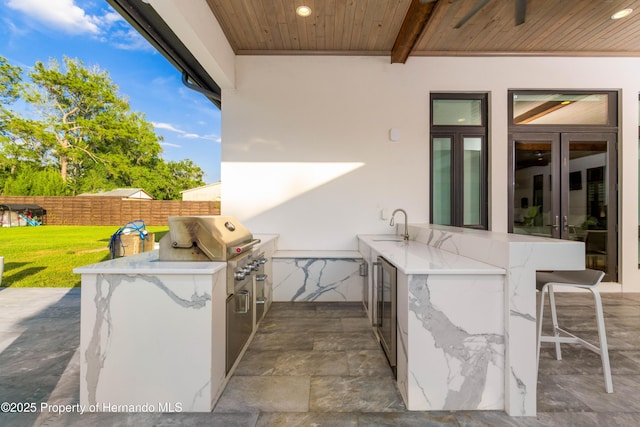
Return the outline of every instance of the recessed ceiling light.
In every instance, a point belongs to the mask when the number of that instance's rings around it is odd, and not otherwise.
[[[296,13],[300,16],[305,17],[310,16],[312,12],[310,7],[306,6],[300,6],[296,8]]]
[[[618,11],[611,16],[611,19],[615,20],[623,18],[627,16],[633,12],[633,9],[629,8]]]

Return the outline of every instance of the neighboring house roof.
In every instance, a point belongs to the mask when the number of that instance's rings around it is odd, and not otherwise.
[[[108,191],[96,193],[83,193],[78,196],[86,196],[109,197],[118,197],[136,199],[153,199],[153,197],[142,189],[140,188],[119,188]]]
[[[206,189],[213,188],[221,185],[221,183],[219,180],[218,182],[197,187],[181,191],[180,193],[185,193],[199,191]]]
[[[214,183],[205,185],[194,188],[181,191],[182,196],[182,200],[201,201],[220,201],[221,185],[221,181]]]

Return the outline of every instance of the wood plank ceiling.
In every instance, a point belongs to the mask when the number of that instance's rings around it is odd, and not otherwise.
[[[480,0],[353,0],[206,0],[237,55],[283,54],[380,55],[392,56],[392,62],[404,62],[407,55],[420,56],[534,55],[551,56],[640,56],[640,0],[527,0],[525,23],[515,26],[515,0],[488,0],[479,12],[458,29],[453,28]],[[618,20],[610,20],[611,14],[626,8],[635,9],[628,17]],[[312,14],[305,18],[296,15],[296,8],[304,4],[312,8]],[[415,44],[411,37],[411,30],[418,35]],[[406,56],[399,50],[404,47]]]

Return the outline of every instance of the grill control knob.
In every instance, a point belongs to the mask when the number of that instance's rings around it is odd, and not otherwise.
[[[246,275],[251,273],[252,269],[253,268],[249,265],[248,265],[244,267],[243,271],[245,274]]]
[[[242,280],[244,279],[246,275],[244,271],[236,271],[234,274],[234,278],[237,280]]]
[[[262,257],[264,258],[260,258],[260,259],[256,261],[260,262],[258,263],[263,265],[267,262],[266,258]]]

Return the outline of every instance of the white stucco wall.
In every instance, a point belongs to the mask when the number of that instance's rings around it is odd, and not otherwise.
[[[407,210],[410,222],[428,222],[429,202],[429,92],[488,92],[490,111],[490,229],[506,232],[508,219],[508,171],[507,90],[512,89],[595,89],[620,90],[620,141],[619,168],[622,175],[620,193],[621,278],[626,290],[640,290],[640,274],[637,267],[638,185],[638,94],[640,90],[640,58],[426,58],[411,57],[406,64],[389,64],[389,57],[265,56],[237,56],[235,62],[236,86],[223,91],[222,130],[222,179],[225,183],[222,199],[222,213],[236,216],[254,233],[280,233],[279,249],[356,250],[356,233],[389,233],[388,220],[381,220],[381,212],[401,208]],[[399,142],[390,142],[390,128],[399,128],[401,135]]]

